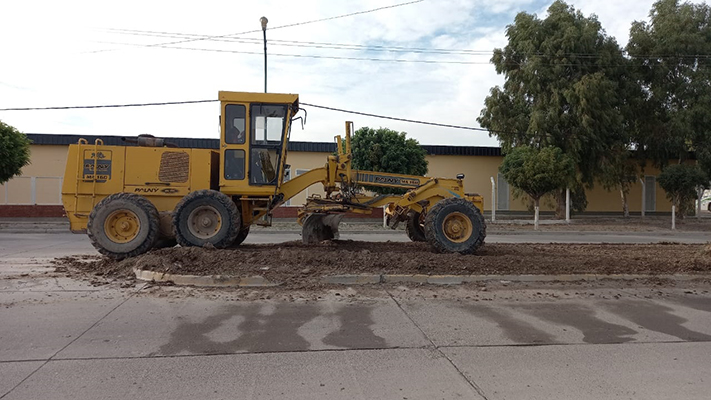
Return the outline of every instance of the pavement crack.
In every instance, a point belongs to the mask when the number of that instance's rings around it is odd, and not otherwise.
[[[63,285],[61,285],[58,278],[55,277],[53,278],[57,286],[58,287],[62,290],[60,291],[66,291],[66,290]]]
[[[385,291],[393,302],[395,303],[400,310],[406,317],[421,333],[426,340],[430,343],[431,347],[437,351],[441,356],[445,358],[458,373],[472,388],[479,395],[485,400],[489,400],[481,387],[471,379],[466,376],[463,372],[453,361],[447,354],[443,352],[439,346],[434,342],[408,313],[404,309],[400,303],[394,298],[390,292],[386,289]]]

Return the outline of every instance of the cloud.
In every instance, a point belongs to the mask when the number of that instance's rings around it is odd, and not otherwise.
[[[0,41],[0,53],[6,61],[0,64],[0,107],[108,104],[192,100],[216,98],[218,90],[263,91],[263,61],[259,17],[268,16],[269,91],[299,93],[302,102],[405,118],[477,127],[476,118],[491,87],[504,82],[489,63],[492,48],[506,46],[505,28],[521,10],[544,17],[550,1],[522,0],[487,1],[479,0],[433,0],[345,18],[284,28],[278,26],[326,18],[396,4],[374,0],[338,2],[324,0],[243,2],[208,0],[202,2],[142,1],[127,0],[117,3],[73,0],[57,1],[0,2],[0,36],[12,39]],[[25,112],[0,112],[0,119],[26,132],[69,134],[106,134],[133,135],[147,133],[164,136],[217,137],[218,107],[214,104],[116,109]],[[310,108],[306,129],[294,128],[293,140],[331,141],[334,135],[342,133],[344,120],[353,120],[357,126],[385,126],[407,132],[424,144],[497,145],[487,133],[424,126]],[[603,1],[575,4],[586,14],[596,13],[606,30],[625,45],[631,20],[646,18],[653,1]],[[182,41],[174,38],[133,35],[108,29],[124,29],[218,36],[241,32],[256,31],[239,36],[250,43],[199,40],[172,45],[224,52],[184,50],[114,44],[107,42],[149,45]],[[288,46],[276,40],[432,49],[479,50],[473,55],[407,52]],[[308,56],[447,62],[474,62],[478,64],[416,63],[386,61],[297,57]]]

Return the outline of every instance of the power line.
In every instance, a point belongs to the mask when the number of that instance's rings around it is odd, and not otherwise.
[[[388,116],[355,111],[336,108],[305,103],[302,102],[299,104],[311,107],[346,113],[391,120],[427,125],[434,126],[469,130],[491,132],[487,129],[440,123],[408,119]],[[490,131],[495,132],[497,131]]]
[[[442,60],[392,59],[361,57],[331,56],[321,55],[293,54],[278,53],[270,53],[269,56],[303,58],[328,59],[354,61],[365,61],[384,62],[407,63],[434,64],[482,65],[492,64],[492,61],[466,61]],[[588,63],[556,62],[537,62],[538,65],[565,67],[599,68],[606,67],[616,67],[633,68],[637,66],[625,64],[602,64]],[[246,54],[263,56],[264,52],[256,52],[236,50],[216,49],[186,47],[174,46],[151,46],[165,49],[197,51],[223,53]],[[130,46],[147,47],[139,44],[108,42],[102,42],[100,43],[126,45]],[[506,65],[516,65],[523,66],[525,63],[512,62],[508,61]],[[535,57],[543,59],[552,57],[545,55],[539,55]],[[526,63],[534,62],[538,59],[527,59]],[[652,67],[658,66],[653,63]],[[701,67],[705,65],[698,65]]]
[[[110,108],[140,107],[149,106],[159,106],[216,102],[220,100],[200,100],[171,102],[141,103],[102,105],[70,106],[39,107],[9,108],[0,109],[0,111],[32,111],[55,110],[89,109]],[[337,108],[300,102],[301,105],[333,111],[351,114],[398,121],[440,127],[489,132],[499,132],[497,131],[491,131],[487,129],[440,123],[409,119],[389,116]]]
[[[387,9],[390,9],[413,4],[420,3],[426,0],[415,0],[410,2],[400,3],[396,4],[363,11],[355,12],[347,14],[303,22],[288,24],[270,28],[270,30],[280,29],[283,28],[304,25],[314,23],[321,22],[343,18],[370,13]],[[256,32],[261,32],[261,30],[256,30]],[[230,35],[233,36],[238,36],[236,35]]]
[[[355,12],[331,17],[283,25],[269,28],[271,30],[279,29],[327,21],[354,16],[389,9],[395,8],[418,3],[425,1],[426,0],[416,0],[407,2],[395,4],[393,5],[380,7],[373,9]],[[193,38],[179,41],[150,45],[146,45],[146,47],[159,47],[176,44],[206,40],[213,40],[216,38],[226,38],[248,34],[261,32],[261,29],[257,29],[239,33]],[[113,51],[111,50],[100,50],[89,52],[92,53],[96,53],[104,51]]]
[[[415,53],[450,54],[475,55],[490,56],[493,52],[489,50],[455,49],[430,48],[394,46],[370,45],[354,44],[288,40],[270,39],[269,41],[270,45],[310,48],[330,49],[360,51],[377,51],[392,52]],[[260,45],[263,43],[262,39],[252,38],[223,38],[214,40],[215,42],[238,43]],[[180,38],[201,35],[183,34],[177,33],[166,36],[154,34],[143,34],[131,32],[122,32],[131,35],[154,37],[165,37]],[[146,47],[156,47],[137,43],[113,43],[118,44]]]
[[[2,108],[0,111],[28,111],[51,110],[89,109],[108,108],[140,107],[149,106],[181,105],[182,104],[192,104],[214,102],[219,100],[195,100],[193,101],[161,102],[153,103],[142,103],[126,104],[104,105],[73,106],[38,107],[12,108]]]
[[[482,61],[478,62],[470,61],[438,60],[420,60],[398,59],[387,59],[379,58],[357,57],[335,56],[296,54],[273,53],[269,53],[269,56],[302,58],[329,59],[355,61],[367,61],[386,62],[409,63],[440,64],[465,64],[463,65],[489,64],[489,61]],[[235,50],[217,49],[198,48],[175,46],[150,46],[168,49],[224,53],[245,54],[258,55],[263,56],[263,52],[255,52]],[[103,42],[101,43],[114,44],[133,45],[129,43]],[[136,46],[143,47],[140,44]]]
[[[429,48],[417,47],[370,45],[342,43],[288,40],[270,39],[269,43],[273,45],[312,48],[322,48],[326,49],[378,51],[397,52],[469,55],[493,55],[493,50],[459,49]],[[220,37],[188,33],[168,32],[122,29],[109,29],[109,31],[129,35],[151,37],[186,38],[196,38],[220,42],[262,45],[262,39],[256,38],[242,38]],[[601,58],[605,55],[590,53],[578,53],[574,52],[549,55],[540,52],[536,52],[529,55],[547,57],[556,57],[573,56],[579,58]],[[671,54],[661,55],[634,55],[634,58],[699,58],[704,59],[711,58],[711,54],[675,55]],[[119,44],[146,47],[155,47],[157,46],[132,43],[114,43]]]

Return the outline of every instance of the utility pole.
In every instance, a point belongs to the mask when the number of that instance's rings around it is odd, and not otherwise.
[[[264,51],[264,92],[267,93],[267,51],[266,30],[268,19],[264,16],[260,18],[261,25],[263,33]]]

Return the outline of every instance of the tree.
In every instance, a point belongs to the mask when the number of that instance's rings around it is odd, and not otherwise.
[[[423,176],[428,172],[427,162],[425,158],[426,152],[415,139],[408,139],[405,132],[399,132],[386,128],[375,129],[364,127],[356,131],[352,139],[353,169]],[[406,190],[378,187],[366,187],[367,189],[380,194],[403,194]]]
[[[658,177],[659,185],[665,190],[667,197],[677,209],[682,218],[693,208],[693,202],[697,197],[697,187],[709,188],[709,178],[698,165],[684,164],[674,164],[666,167]]]
[[[701,167],[711,176],[711,56],[711,7],[707,4],[681,3],[677,0],[662,0],[655,3],[650,12],[650,22],[634,22],[631,28],[627,51],[638,74],[645,98],[644,106],[638,114],[642,133],[638,148],[641,154],[653,160],[656,165],[663,167],[672,160],[682,161],[689,158],[690,151],[694,151]]]
[[[586,17],[562,1],[556,1],[548,8],[548,16],[542,20],[533,15],[522,12],[517,15],[513,24],[507,27],[508,45],[503,49],[495,49],[492,60],[498,73],[505,76],[505,85],[492,88],[478,119],[479,123],[499,139],[504,153],[520,145],[543,147],[555,146],[572,159],[578,172],[576,182],[592,187],[595,179],[604,173],[602,162],[611,153],[610,148],[628,148],[624,111],[628,89],[634,81],[626,78],[629,70],[621,49],[614,39],[606,35],[595,16]],[[564,190],[556,192],[558,217],[562,217],[564,205]]]
[[[563,153],[561,149],[554,147],[535,148],[530,146],[519,146],[509,151],[504,158],[499,170],[509,184],[524,192],[534,201],[535,213],[534,221],[535,229],[538,229],[539,205],[540,198],[544,195],[558,189],[565,187],[575,175],[575,168],[573,160]]]
[[[631,158],[630,153],[627,149],[618,149],[603,160],[602,167],[602,172],[599,178],[600,182],[606,190],[619,190],[622,206],[623,217],[629,217],[628,197],[632,184],[637,183],[639,172],[638,166],[635,161]]]
[[[27,136],[20,132],[15,128],[0,121],[0,184],[3,184],[13,177],[21,174],[22,167],[28,165],[30,161],[30,141]]]

